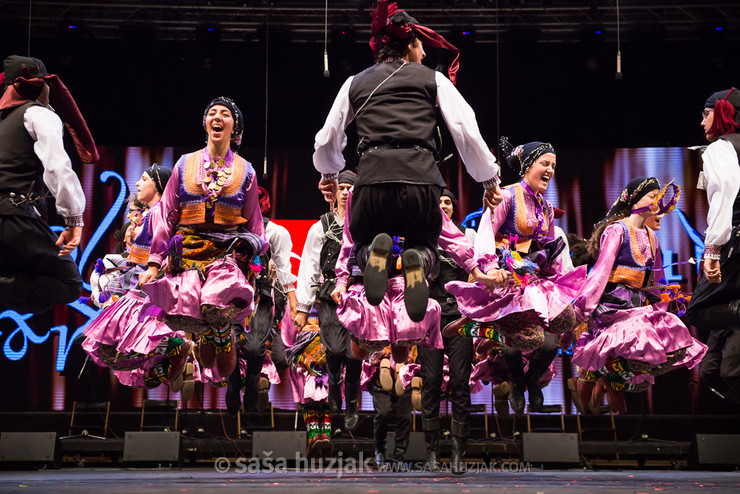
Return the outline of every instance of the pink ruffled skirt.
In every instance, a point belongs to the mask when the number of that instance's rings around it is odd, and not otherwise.
[[[428,348],[443,349],[440,327],[441,307],[431,297],[428,302],[426,315],[420,323],[413,322],[408,316],[403,299],[404,283],[402,276],[397,276],[389,280],[389,287],[380,305],[376,306],[370,305],[366,297],[364,288],[361,284],[351,285],[343,295],[337,310],[337,315],[340,322],[359,341],[360,345],[372,352],[381,350],[389,344],[411,346],[417,343]]]
[[[122,354],[134,352],[145,355],[153,351],[165,336],[173,334],[172,330],[153,316],[141,316],[141,311],[147,299],[145,294],[137,290],[131,290],[125,294],[112,305],[103,310],[99,316],[88,325],[84,332],[86,338],[82,346],[96,364],[103,366],[108,365],[101,360],[99,353],[100,345],[105,345],[113,347]]]
[[[654,306],[644,306],[601,315],[598,326],[589,327],[589,332],[582,334],[575,346],[572,361],[581,368],[594,371],[602,369],[608,360],[615,357],[621,357],[628,360],[633,360],[656,366],[667,363],[669,354],[685,349],[685,354],[673,367],[685,366],[691,369],[700,362],[706,352],[707,347],[691,336],[688,329],[676,315],[666,311],[665,303]]]
[[[254,290],[245,277],[232,255],[212,262],[206,269],[206,278],[203,282],[197,269],[190,269],[176,275],[167,274],[163,278],[145,285],[143,289],[149,296],[152,303],[168,316],[179,316],[196,321],[201,321],[204,329],[212,324],[205,319],[201,310],[204,305],[216,307],[228,314],[229,319],[242,323],[252,313],[253,307]],[[193,331],[197,327],[189,327],[187,329]]]
[[[587,272],[585,266],[581,266],[566,273],[558,274],[548,278],[535,278],[525,285],[516,284],[497,288],[492,292],[479,282],[470,282],[453,281],[446,284],[445,288],[456,297],[460,313],[475,321],[504,323],[505,318],[520,313],[535,313],[544,328],[568,306],[579,292],[586,279]]]

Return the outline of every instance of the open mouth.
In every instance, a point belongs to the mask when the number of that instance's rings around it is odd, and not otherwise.
[[[546,185],[550,183],[549,182],[551,179],[551,177],[549,176],[544,175],[541,177],[541,181]]]
[[[220,132],[223,130],[223,126],[220,124],[216,123],[212,125],[212,130],[215,132]]]

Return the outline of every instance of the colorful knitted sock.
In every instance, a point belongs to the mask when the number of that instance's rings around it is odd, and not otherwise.
[[[603,376],[607,374],[603,369],[595,371],[585,370],[584,369],[583,374],[579,378],[579,380],[587,382],[596,382]]]
[[[316,408],[312,405],[303,405],[302,408],[304,421],[306,425],[307,431],[308,441],[309,445],[313,443],[316,439],[316,438],[320,433],[320,427],[318,421],[318,417]]]
[[[232,344],[232,340],[231,333],[232,335],[231,325],[229,324],[219,329],[214,328],[213,331],[214,337],[214,341],[217,353],[222,352],[227,352],[231,351]]]
[[[477,337],[497,340],[498,341],[502,340],[493,323],[484,323],[473,321],[471,321],[457,331],[461,336],[468,337]]]
[[[169,361],[165,361],[155,366],[144,376],[145,386],[149,389],[155,388],[162,383],[166,382],[169,373],[170,367]]]
[[[332,415],[331,410],[325,402],[323,407],[322,412],[323,417],[320,426],[320,432],[322,436],[326,436],[327,438],[331,438],[332,420]]]

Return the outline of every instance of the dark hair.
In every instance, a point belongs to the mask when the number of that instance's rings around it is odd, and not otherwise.
[[[378,62],[385,62],[397,59],[404,58],[409,53],[411,45],[417,40],[416,36],[412,33],[409,38],[399,38],[392,36],[390,36],[381,41],[378,52]]]
[[[125,240],[126,232],[131,224],[130,220],[124,224],[120,229],[115,231],[113,235],[118,242],[115,253],[118,254],[125,252],[126,248],[125,244]]]
[[[568,243],[572,261],[574,266],[588,265],[592,260],[592,259],[588,251],[589,240],[580,237],[574,233],[568,233],[566,236]]]
[[[592,235],[588,242],[587,250],[589,255],[594,259],[597,259],[599,254],[601,237],[606,227],[629,216],[631,212],[630,207],[606,218],[595,225]]]
[[[138,200],[137,195],[136,193],[131,193],[129,197],[126,200],[128,207],[134,206],[140,209],[144,209],[148,206],[142,202]]]

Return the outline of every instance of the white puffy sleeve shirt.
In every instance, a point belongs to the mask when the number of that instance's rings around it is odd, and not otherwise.
[[[73,170],[71,161],[63,146],[63,124],[61,120],[54,112],[43,106],[31,106],[24,112],[24,124],[25,128],[34,141],[34,151],[40,160],[44,168],[43,180],[49,190],[56,200],[57,211],[65,220],[67,226],[82,226],[86,200],[79,179]]]
[[[474,180],[480,182],[487,188],[496,185],[500,182],[496,160],[481,136],[474,111],[451,82],[441,72],[435,72],[435,80],[437,87],[437,104],[468,172]],[[342,152],[347,142],[345,130],[355,116],[349,100],[349,90],[354,77],[349,77],[340,89],[325,122],[324,127],[316,134],[313,159],[315,168],[327,179],[336,177],[345,166],[345,161]]]
[[[733,204],[740,188],[740,167],[737,154],[732,144],[725,140],[719,139],[708,146],[703,154],[703,163],[704,171],[707,181],[707,194],[709,202],[709,209],[707,217],[707,226],[705,238],[705,258],[714,259],[720,259],[720,249],[730,238],[732,227]]]

